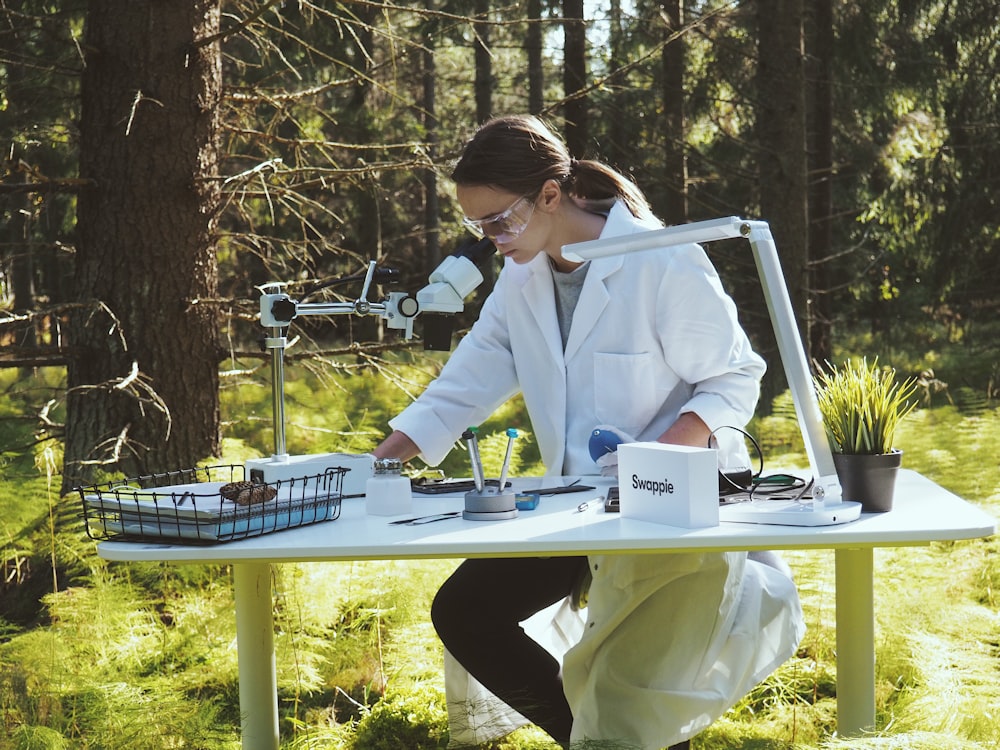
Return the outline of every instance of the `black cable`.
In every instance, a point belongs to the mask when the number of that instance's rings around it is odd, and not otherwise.
[[[739,485],[732,481],[725,473],[720,471],[720,475],[725,482],[738,492],[748,492],[752,493],[754,486],[754,479],[760,477],[763,471],[764,465],[764,460],[762,450],[756,439],[751,435],[742,429],[731,425],[725,425],[710,432],[707,442],[707,447],[712,448],[712,440],[717,432],[722,429],[731,429],[740,433],[753,444],[755,450],[758,457],[758,470],[756,474],[751,474],[751,481],[749,489]]]
[[[779,493],[798,490],[798,494],[791,498],[776,498],[800,501],[812,487],[814,483],[814,479],[805,480],[800,477],[785,473],[778,473],[765,476],[763,472],[764,468],[764,459],[762,450],[757,440],[743,429],[730,425],[724,425],[710,432],[706,447],[712,448],[712,439],[720,429],[732,429],[742,434],[754,446],[758,459],[758,471],[750,476],[750,487],[742,487],[731,480],[725,473],[720,471],[720,477],[738,492],[746,494],[749,501],[753,501],[755,495],[761,495],[766,498]]]

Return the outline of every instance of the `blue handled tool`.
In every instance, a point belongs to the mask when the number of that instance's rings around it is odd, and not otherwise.
[[[518,436],[517,430],[513,428],[508,428],[506,432],[508,440],[505,457],[503,462],[499,480],[499,492],[503,492],[505,485],[510,464],[512,453],[513,442]]]

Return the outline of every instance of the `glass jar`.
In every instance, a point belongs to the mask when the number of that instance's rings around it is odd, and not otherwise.
[[[374,460],[373,475],[367,480],[365,502],[368,515],[392,516],[412,512],[412,492],[409,478],[401,475],[402,463],[398,458],[378,458]]]

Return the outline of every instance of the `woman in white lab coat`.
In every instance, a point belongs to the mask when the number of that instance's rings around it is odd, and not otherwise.
[[[468,228],[491,238],[507,261],[476,322],[427,391],[390,423],[394,429],[374,454],[439,463],[468,425],[480,423],[516,392],[522,393],[547,471],[555,476],[599,473],[588,451],[589,435],[596,425],[612,425],[638,439],[719,448],[720,461],[746,459],[739,433],[722,427],[743,427],[754,411],[764,367],[738,322],[736,310],[702,249],[694,244],[574,263],[561,256],[566,244],[660,228],[637,187],[604,163],[571,159],[563,144],[535,117],[505,117],[484,124],[467,145],[453,175]],[[607,740],[646,750],[682,743],[712,722],[794,652],[804,630],[797,595],[787,572],[749,560],[744,552],[465,561],[435,598],[431,616],[448,652],[481,684],[565,746],[579,740]],[[561,622],[562,645],[541,647],[518,624],[568,596],[587,565],[592,576],[586,622],[577,627]],[[477,706],[449,706],[454,741],[462,722],[477,742],[515,726],[495,716],[493,727],[477,727]]]

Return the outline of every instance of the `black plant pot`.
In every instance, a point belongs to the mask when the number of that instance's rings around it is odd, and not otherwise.
[[[841,485],[843,500],[861,502],[863,512],[886,512],[892,509],[896,476],[901,465],[902,451],[897,449],[889,453],[872,455],[834,453],[833,458],[837,475]]]

